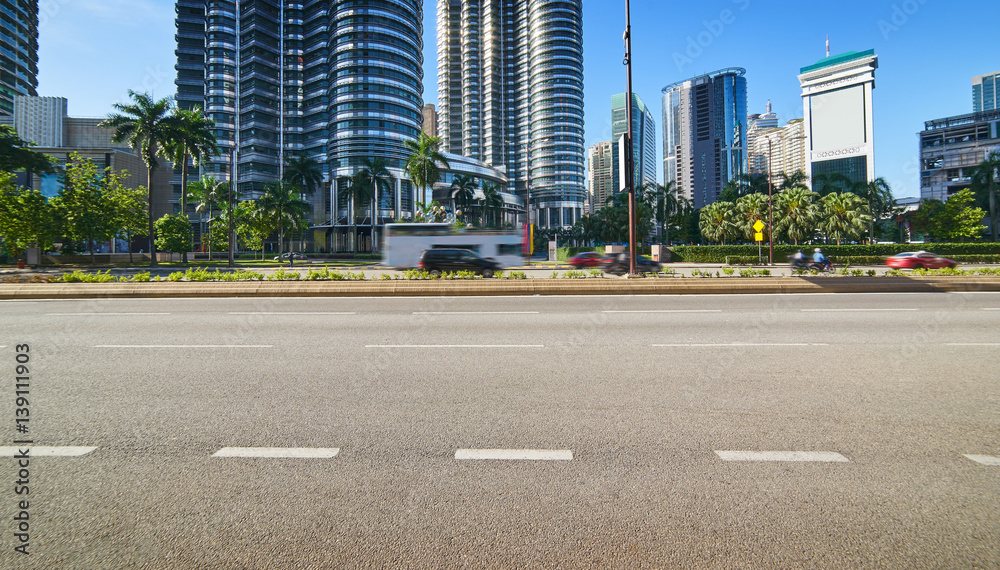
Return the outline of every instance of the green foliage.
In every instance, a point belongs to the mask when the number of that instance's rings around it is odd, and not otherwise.
[[[603,277],[604,274],[602,270],[595,268],[591,268],[588,272],[590,277]]]
[[[333,280],[337,281],[344,280],[364,280],[365,278],[363,273],[346,272],[342,273],[335,270],[331,271],[328,266],[320,270],[310,269],[304,277],[305,280]],[[279,271],[284,272],[280,268],[275,273]]]
[[[9,253],[16,257],[21,255],[27,247],[38,247],[44,250],[51,248],[59,230],[58,212],[54,205],[39,192],[34,192],[28,189],[16,187],[13,174],[0,172],[0,237]]]
[[[917,210],[909,215],[914,230],[940,240],[951,240],[967,238],[978,238],[985,228],[981,223],[985,213],[982,209],[972,206],[975,198],[971,190],[965,189],[954,194],[945,202],[934,200],[925,200]]]
[[[124,189],[120,176],[109,167],[100,172],[91,159],[84,159],[74,152],[65,168],[63,187],[57,197],[53,202],[64,224],[65,237],[75,241],[88,243],[92,259],[97,243],[106,241],[113,237],[120,229],[117,222],[124,220],[128,214],[124,214],[124,209],[136,206],[130,203],[132,196]],[[121,205],[115,200],[122,199]],[[124,215],[119,216],[119,209]]]
[[[504,272],[502,275],[498,273],[496,276],[505,279],[526,279],[527,275],[522,271],[516,270],[512,270],[514,271]]]
[[[54,280],[55,282],[72,283],[103,283],[117,281],[117,277],[110,275],[110,269],[103,273],[97,272],[92,274],[83,272],[79,270],[76,270],[71,273],[64,273],[61,277]]]
[[[147,282],[151,281],[151,277],[149,271],[141,271],[131,276],[130,280],[134,282]]]
[[[192,251],[191,238],[191,225],[187,216],[167,214],[155,222],[156,247],[161,250],[176,253],[183,253]]]
[[[277,270],[265,277],[269,280],[275,280],[279,281],[288,280],[298,280],[302,277],[299,272],[291,271],[287,272],[280,266]]]
[[[26,170],[36,173],[50,173],[55,171],[55,160],[47,155],[29,149],[34,144],[21,140],[13,126],[0,125],[0,173],[11,173],[21,170]]]
[[[728,276],[732,276],[735,272],[735,268],[729,267],[726,267],[722,268],[723,273]]]
[[[883,264],[886,257],[902,252],[926,249],[942,256],[964,262],[993,262],[1000,261],[1000,243],[980,242],[972,243],[895,244],[820,245],[825,255],[838,264],[849,262],[853,264]],[[742,245],[674,246],[670,248],[673,262],[698,263],[727,263],[735,265],[740,264],[758,263],[758,245]],[[814,246],[795,246],[782,244],[774,246],[775,263],[783,263],[800,248],[808,254]],[[763,252],[765,262],[767,258],[766,247]]]
[[[562,278],[587,278],[587,273],[583,271],[575,270],[571,270],[563,272]]]

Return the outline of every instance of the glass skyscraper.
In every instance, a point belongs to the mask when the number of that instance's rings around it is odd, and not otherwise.
[[[976,76],[972,78],[973,106],[973,113],[1000,109],[1000,79],[1000,71],[992,73]]]
[[[652,113],[637,94],[632,93],[632,118],[634,177],[635,188],[640,188],[643,184],[656,182],[656,127]],[[614,181],[615,193],[624,190],[626,181],[618,161],[623,151],[618,147],[622,137],[628,133],[627,111],[625,102],[626,98],[625,93],[612,95],[612,141],[615,147],[612,157],[612,174]]]
[[[531,219],[544,229],[571,226],[582,216],[586,190],[583,110],[582,3],[559,0],[438,0],[438,130],[445,152],[460,154],[497,166],[506,165],[513,189],[523,200],[530,185]]]
[[[0,22],[5,30],[0,36],[0,103],[0,115],[13,115],[15,95],[37,96],[39,4],[37,0],[0,0]]]
[[[393,190],[380,195],[374,222],[377,226],[412,214],[414,206],[413,186],[404,178],[403,165],[408,155],[403,141],[418,138],[422,117],[422,6],[420,0],[285,1],[243,0],[177,0],[177,101],[182,109],[200,105],[217,124],[219,144],[226,152],[238,147],[237,174],[241,191],[252,197],[266,183],[280,179],[290,157],[304,156],[322,163],[329,189],[313,195],[315,224],[327,230],[331,248],[346,248],[348,227],[356,227],[358,220],[351,220],[344,190],[365,159],[383,158],[396,181]],[[229,159],[226,155],[205,169],[210,173],[227,174]],[[373,217],[369,211],[356,235],[363,241],[370,232]]]
[[[677,188],[699,208],[716,201],[727,183],[747,171],[747,128],[747,83],[744,68],[729,68],[668,85],[662,89],[664,144],[664,182],[674,182]]]

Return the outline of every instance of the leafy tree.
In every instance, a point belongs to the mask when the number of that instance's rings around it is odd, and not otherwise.
[[[805,188],[797,187],[791,187],[780,192],[774,199],[774,230],[780,234],[785,234],[796,246],[801,241],[806,241],[814,234],[818,221],[818,208],[814,201],[819,196]]]
[[[834,193],[841,193],[849,189],[852,185],[851,179],[840,173],[834,173],[828,174],[818,174],[813,176],[812,191],[818,194],[822,197]]]
[[[1000,169],[1000,150],[992,150],[974,170],[972,176],[972,187],[976,194],[986,194],[986,203],[989,214],[989,231],[993,242],[998,241],[998,232],[1000,232],[1000,220],[998,220],[998,205],[996,187],[998,179],[998,169]]]
[[[875,227],[878,222],[892,214],[895,206],[890,186],[884,178],[880,177],[866,183],[859,183],[852,186],[851,192],[866,200],[869,206],[868,213],[870,218],[869,225],[869,236],[872,243],[876,242]]]
[[[73,153],[64,171],[63,187],[54,202],[65,224],[64,229],[66,236],[72,240],[88,244],[91,256],[91,263],[95,262],[96,243],[110,240],[117,232],[115,194],[121,191],[122,185],[120,176],[109,167],[100,173],[91,159],[82,159],[79,154]]]
[[[157,247],[164,251],[175,253],[191,252],[192,247],[191,224],[189,219],[184,214],[172,215],[168,214],[155,221],[156,243]]]
[[[307,216],[309,209],[309,204],[297,196],[295,187],[281,182],[275,182],[267,185],[263,194],[256,204],[272,228],[276,227],[278,235],[278,251],[279,257],[284,251],[283,242],[285,228],[297,225]]]
[[[736,207],[733,203],[719,201],[708,205],[700,209],[700,225],[701,235],[711,242],[725,244],[727,240],[732,241],[737,239],[743,233],[739,223]]]
[[[980,208],[971,205],[975,199],[971,190],[965,189],[954,194],[944,203],[937,200],[927,200],[922,203],[916,212],[911,213],[911,222],[913,229],[925,233],[936,240],[947,241],[958,240],[970,238],[978,238],[985,227],[981,224],[986,212]]]
[[[176,118],[170,115],[172,104],[169,98],[155,100],[147,93],[139,94],[129,89],[128,93],[133,102],[126,104],[115,103],[113,107],[120,112],[111,114],[98,126],[113,129],[114,133],[112,140],[117,143],[127,142],[138,151],[147,168],[147,201],[149,225],[150,252],[152,256],[152,265],[156,266],[155,245],[155,232],[153,214],[153,183],[155,171],[159,166],[158,158],[164,151],[164,146],[169,144],[175,128]]]
[[[427,201],[427,188],[431,187],[441,179],[441,166],[449,168],[449,163],[442,153],[438,151],[442,140],[438,137],[429,137],[422,131],[416,141],[410,140],[404,141],[404,145],[412,153],[406,161],[405,170],[409,175],[411,180],[415,185],[423,188],[423,200],[418,200],[419,204]]]
[[[145,197],[147,193],[146,188],[133,189],[120,185],[111,191],[111,199],[114,210],[114,224],[118,233],[124,235],[129,244],[129,261],[133,262],[132,242],[136,236],[146,235],[148,224]]]
[[[180,213],[186,216],[187,212],[186,202],[188,174],[188,159],[190,158],[194,166],[199,166],[205,161],[220,154],[214,132],[215,124],[212,119],[203,115],[201,107],[196,107],[192,110],[174,109],[172,125],[168,138],[164,143],[164,153],[175,165],[180,164],[182,173],[181,182]],[[183,262],[187,262],[187,252],[183,253]]]
[[[451,186],[452,192],[453,212],[457,215],[460,210],[464,212],[473,201],[478,184],[477,178],[467,175],[456,175]]]
[[[55,160],[47,155],[31,150],[32,144],[23,140],[18,136],[14,127],[6,125],[0,125],[0,172],[9,173],[21,170],[39,173],[52,173],[55,168]]]
[[[53,204],[42,194],[26,188],[20,188],[16,185],[13,174],[8,172],[0,172],[0,235],[7,250],[17,258],[29,247],[38,247],[44,251],[51,248],[59,230],[59,222],[57,212]]]
[[[850,192],[842,192],[824,195],[819,201],[821,222],[820,226],[827,236],[835,240],[838,246],[845,240],[856,240],[863,234],[868,225],[870,217],[867,213],[868,205],[864,199]]]

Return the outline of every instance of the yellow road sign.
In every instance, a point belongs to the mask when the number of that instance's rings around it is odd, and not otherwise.
[[[763,233],[761,232],[756,232],[755,235],[755,241],[759,242],[763,241]]]
[[[759,234],[765,226],[765,225],[761,220],[757,220],[752,226],[755,231]]]

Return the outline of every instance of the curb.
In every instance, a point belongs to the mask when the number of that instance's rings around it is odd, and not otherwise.
[[[723,278],[568,279],[537,278],[520,280],[476,280],[420,281],[398,280],[360,281],[318,281],[184,282],[112,283],[96,284],[78,283],[64,284],[30,283],[0,284],[0,300],[99,298],[274,297],[489,296],[562,295],[664,295],[832,293],[943,292],[1000,292],[1000,277],[847,277],[797,276],[793,277]]]

